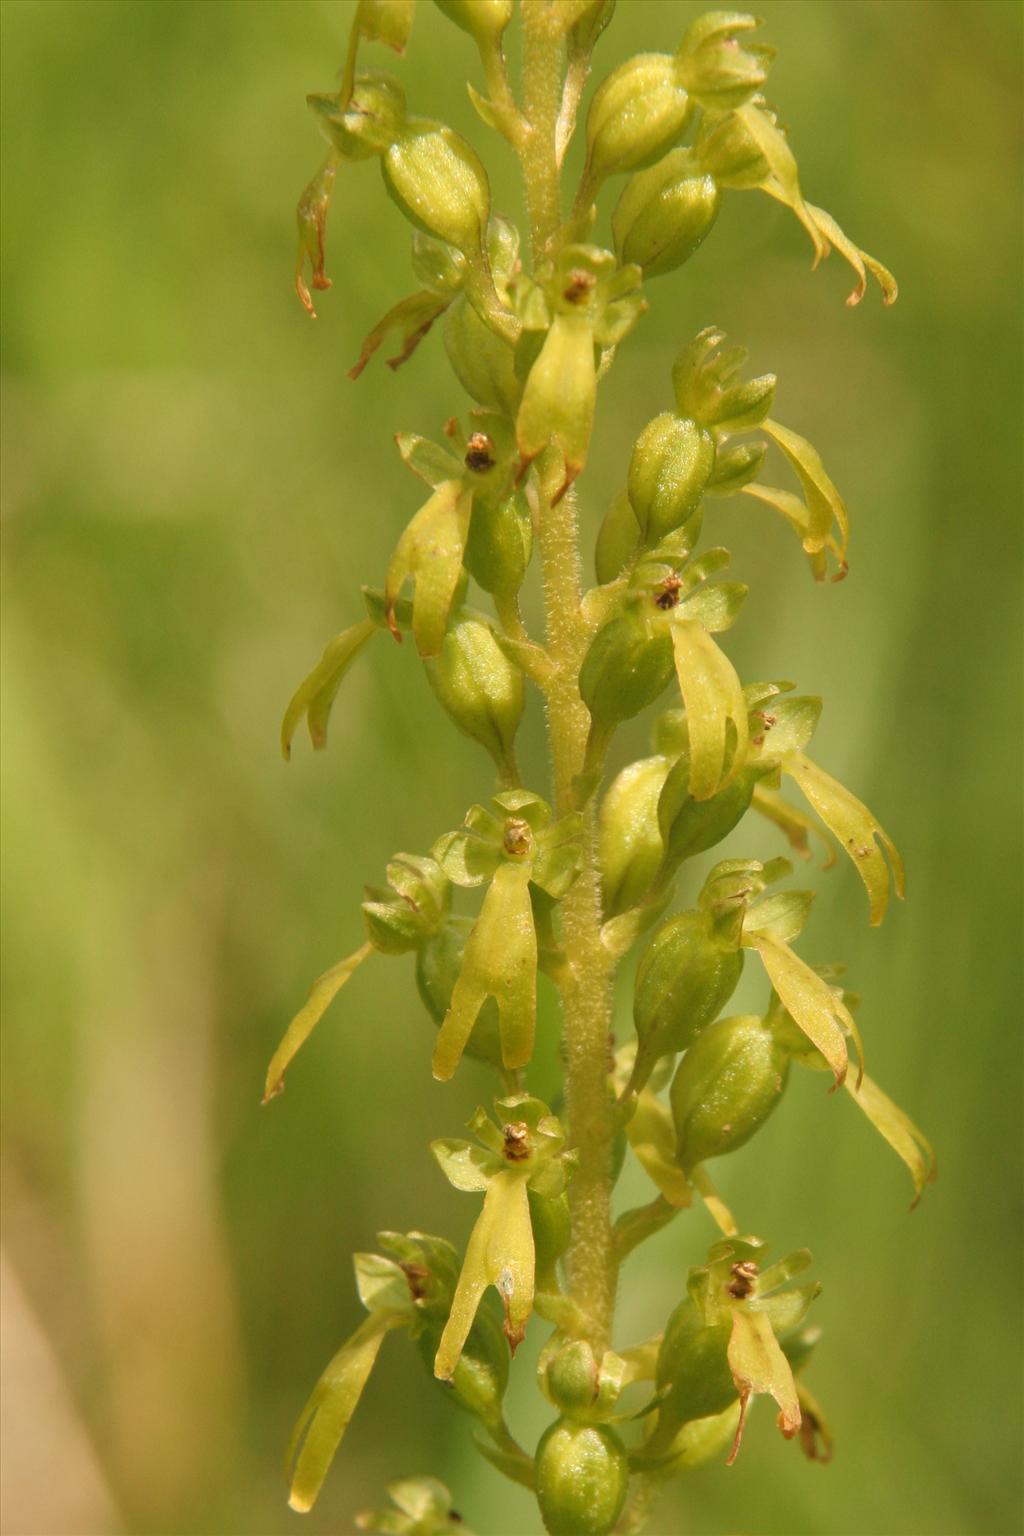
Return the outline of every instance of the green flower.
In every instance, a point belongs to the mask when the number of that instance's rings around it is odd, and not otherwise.
[[[481,911],[465,946],[462,966],[434,1052],[433,1075],[446,1081],[454,1074],[483,1003],[492,996],[498,1006],[503,1064],[509,1069],[525,1066],[532,1056],[536,1013],[537,940],[531,885],[556,900],[563,896],[577,876],[581,856],[580,817],[573,815],[552,824],[550,807],[531,791],[513,790],[494,797],[491,811],[480,805],[471,808],[462,828],[441,838],[432,853],[452,883],[466,888],[489,882]]]

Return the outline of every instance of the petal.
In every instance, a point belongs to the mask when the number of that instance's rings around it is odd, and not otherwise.
[[[798,1026],[819,1050],[833,1071],[836,1087],[845,1081],[848,1068],[847,1035],[852,1035],[860,1047],[859,1033],[852,1017],[834,991],[781,940],[768,933],[744,934],[744,944],[757,950],[779,998]]]
[[[289,703],[281,726],[281,746],[285,760],[290,759],[292,738],[299,722],[305,714],[314,749],[323,749],[327,742],[327,724],[339,686],[352,662],[377,628],[369,618],[336,635],[328,644],[318,664],[299,686]]]
[[[761,429],[773,440],[786,456],[801,482],[808,507],[809,519],[802,543],[807,553],[820,553],[828,546],[834,521],[838,530],[837,553],[839,559],[845,563],[849,530],[848,516],[842,498],[827,473],[818,452],[805,438],[772,420],[765,420]]]
[[[516,1173],[505,1172],[495,1175],[489,1183],[482,1210],[467,1245],[466,1254],[449,1315],[434,1362],[434,1374],[443,1381],[451,1378],[470,1332],[484,1291],[492,1283],[500,1292],[506,1311],[506,1332],[514,1352],[532,1307],[534,1276],[534,1248],[525,1178]]]
[[[378,1313],[369,1317],[335,1355],[323,1373],[305,1406],[294,1429],[285,1461],[291,1469],[290,1507],[298,1512],[308,1512],[315,1503],[325,1476],[358,1402],[386,1333],[401,1324],[401,1319]]]
[[[748,743],[747,709],[740,682],[732,665],[700,624],[696,620],[676,620],[670,626],[677,677],[685,706],[690,747],[689,792],[696,801],[708,800],[728,783],[745,761]],[[734,727],[735,739],[731,759],[727,766],[728,722]]]
[[[902,1160],[910,1172],[916,1192],[912,1207],[917,1205],[926,1184],[933,1182],[938,1173],[933,1147],[913,1121],[868,1077],[864,1076],[859,1085],[847,1080],[846,1089],[874,1126]]]
[[[459,481],[446,481],[413,517],[401,536],[389,564],[385,586],[387,607],[392,610],[406,579],[411,575],[415,577],[413,605],[413,631],[420,656],[431,657],[440,653],[448,617],[462,572],[462,561],[469,524],[472,496]]]
[[[319,977],[314,983],[304,1006],[292,1020],[268,1067],[262,1104],[266,1104],[284,1090],[284,1075],[292,1060],[339,991],[366,957],[372,952],[372,946],[368,943]]]
[[[898,897],[903,898],[905,891],[905,875],[902,860],[892,840],[866,806],[841,784],[800,752],[789,752],[782,759],[782,770],[792,777],[814,810],[840,843],[853,862],[865,886],[869,900],[871,925],[877,925],[882,921],[888,904],[890,883],[889,870],[878,843],[882,845],[892,866],[892,880]]]
[[[734,1463],[740,1447],[748,1403],[752,1396],[763,1394],[772,1395],[779,1407],[778,1425],[784,1436],[789,1439],[800,1430],[801,1416],[799,1400],[791,1369],[764,1314],[738,1306],[733,1312],[732,1328],[728,1349],[728,1362],[740,1397],[741,1414],[728,1464]]]

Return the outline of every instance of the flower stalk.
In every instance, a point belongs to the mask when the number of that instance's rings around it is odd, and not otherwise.
[[[784,519],[817,580],[847,572],[850,517],[815,447],[774,418],[775,374],[745,377],[746,352],[711,324],[681,345],[655,414],[639,434],[598,533],[591,588],[581,540],[580,494],[598,402],[620,347],[648,310],[650,285],[696,259],[727,193],[759,190],[790,209],[809,234],[816,262],[833,247],[854,268],[856,304],[873,276],[887,305],[897,297],[893,277],[803,196],[794,152],[761,93],[773,52],[752,39],[755,18],[717,11],[696,19],[674,53],[643,53],[613,69],[582,107],[594,50],[615,10],[610,0],[434,0],[440,12],[476,45],[485,93],[469,85],[477,114],[518,156],[528,215],[524,234],[493,208],[486,162],[459,133],[411,111],[401,80],[362,66],[364,44],[407,48],[418,0],[358,0],[340,92],[308,98],[330,153],[299,204],[296,291],[311,315],[309,287],[326,291],[326,227],[332,189],[349,161],[378,157],[389,196],[412,228],[417,288],[370,331],[351,376],[358,377],[394,332],[403,366],[435,327],[472,410],[445,423],[442,443],[405,431],[396,440],[403,462],[429,489],[398,538],[381,588],[363,588],[366,616],[338,634],[290,701],[281,734],[285,758],[303,720],[318,751],[346,673],[375,638],[411,639],[444,716],[491,757],[498,788],[422,854],[397,853],[361,907],[367,942],[321,976],[270,1063],[267,1101],[335,996],[370,955],[413,956],[417,989],[435,1029],[432,1075],[447,1083],[470,1057],[493,1071],[502,1096],[471,1118],[472,1141],[445,1137],[430,1149],[451,1186],[484,1198],[464,1254],[425,1232],[377,1234],[381,1252],[356,1256],[357,1289],[369,1316],[334,1357],[307,1403],[290,1447],[293,1508],[311,1508],[385,1336],[406,1334],[454,1404],[477,1421],[477,1446],[498,1472],[534,1492],[551,1536],[620,1536],[641,1530],[666,1482],[711,1458],[735,1462],[754,1398],[774,1399],[780,1431],[813,1458],[832,1451],[829,1427],[801,1376],[819,1334],[803,1324],[820,1285],[787,1285],[811,1260],[805,1249],[769,1266],[718,1193],[708,1164],[740,1150],[783,1105],[794,1067],[830,1074],[907,1166],[918,1198],[936,1169],[927,1138],[864,1071],[864,1047],[840,966],[812,964],[793,949],[810,918],[814,892],[789,888],[789,859],[720,858],[698,889],[687,867],[757,811],[805,859],[813,829],[834,864],[833,837],[858,870],[875,925],[905,885],[897,847],[871,811],[806,754],[822,705],[782,682],[741,680],[721,639],[740,616],[747,587],[724,576],[729,551],[701,541],[718,497],[743,493]],[[640,1341],[617,1337],[616,1294],[624,1260],[699,1202],[722,1234],[701,1262],[686,1263],[686,1223],[679,1223],[679,1304]],[[555,1413],[533,1455],[516,1441],[502,1407],[513,1356],[528,1329],[548,1324],[537,1383]],[[465,1527],[442,1484],[421,1477],[390,1485],[392,1509],[359,1517],[364,1528],[438,1536]],[[540,971],[554,980],[560,1005],[564,1108],[556,1115],[530,1092]],[[546,799],[525,781],[515,738],[533,689],[545,707],[549,765]],[[654,707],[652,755],[607,774],[618,726]],[[764,981],[762,1011],[734,1016],[727,1007],[747,963]],[[616,1211],[616,1180],[630,1156],[651,1185],[647,1201]],[[528,633],[519,598],[535,568],[545,612],[543,637]],[[632,1022],[615,1017],[615,973],[635,959]],[[566,151],[580,121],[587,141],[579,185],[563,186]],[[518,14],[522,67],[517,92],[506,68],[506,33]],[[799,489],[760,481],[770,450]],[[810,815],[779,792],[784,775],[806,799]],[[611,249],[597,242],[609,210]]]

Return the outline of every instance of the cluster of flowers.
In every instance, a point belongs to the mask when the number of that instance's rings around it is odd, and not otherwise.
[[[452,1186],[484,1198],[463,1258],[442,1237],[380,1233],[381,1253],[356,1256],[356,1280],[368,1317],[323,1373],[292,1437],[292,1507],[311,1508],[386,1333],[411,1335],[437,1379],[486,1432],[479,1449],[505,1474],[535,1491],[550,1532],[607,1534],[619,1520],[633,1473],[657,1483],[739,1442],[751,1397],[774,1397],[781,1431],[821,1457],[831,1444],[821,1412],[799,1377],[817,1335],[803,1325],[817,1285],[782,1289],[811,1259],[804,1250],[766,1268],[713,1186],[706,1164],[748,1142],[781,1101],[792,1063],[831,1074],[907,1164],[918,1194],[935,1170],[928,1142],[866,1074],[852,996],[836,984],[840,968],[812,967],[791,948],[808,918],[813,892],[767,889],[792,872],[787,859],[718,862],[691,908],[668,916],[683,866],[722,841],[753,808],[807,858],[812,829],[847,853],[866,887],[873,924],[904,885],[899,853],[868,808],[805,754],[822,706],[783,682],[743,683],[715,638],[737,620],[747,588],[721,576],[729,552],[698,548],[707,500],[740,492],[777,511],[796,533],[816,579],[846,572],[846,507],[811,444],[771,418],[776,377],[742,378],[745,353],[712,327],[681,348],[672,374],[672,405],[645,426],[596,540],[596,583],[580,607],[587,634],[577,681],[591,731],[570,803],[554,809],[521,781],[514,747],[529,684],[548,694],[556,662],[524,629],[518,602],[541,519],[572,486],[588,459],[598,384],[647,307],[642,286],[688,261],[714,226],[725,190],[759,189],[791,209],[810,235],[816,260],[835,247],[856,271],[855,303],[873,273],[888,304],[897,296],[893,278],[802,195],[791,147],[761,95],[772,51],[750,43],[753,17],[715,12],[693,23],[675,54],[643,54],[616,68],[594,93],[585,121],[586,161],[575,203],[558,236],[526,272],[514,226],[492,211],[488,175],[473,148],[444,124],[411,115],[398,80],[356,67],[363,41],[405,48],[414,0],[359,0],[341,90],[309,99],[330,151],[299,205],[298,295],[313,314],[310,288],[326,289],[323,232],[338,167],[378,157],[388,193],[414,227],[413,262],[419,286],[367,336],[354,376],[393,333],[402,364],[437,321],[456,377],[476,404],[466,426],[449,420],[442,444],[402,433],[397,449],[430,492],[398,540],[381,589],[364,589],[367,617],[332,640],[286,710],[284,756],[302,720],[319,749],[345,672],[375,634],[411,635],[435,695],[452,722],[492,756],[499,791],[421,855],[398,854],[362,907],[367,942],[319,979],[269,1065],[265,1098],[280,1093],[288,1065],[338,991],[367,956],[413,954],[419,994],[437,1029],[432,1072],[447,1081],[466,1052],[496,1069],[504,1096],[470,1122],[476,1141],[438,1140],[431,1150]],[[534,1048],[538,971],[558,979],[573,961],[563,947],[558,908],[578,877],[595,816],[604,905],[601,942],[614,965],[639,945],[631,1038],[609,1063],[618,1167],[630,1149],[654,1185],[652,1204],[620,1216],[614,1231],[617,1262],[699,1195],[723,1231],[661,1332],[633,1348],[597,1350],[559,1271],[571,1228],[570,1187],[578,1157],[557,1117],[522,1085]],[[480,117],[517,147],[532,130],[509,89],[502,48],[513,0],[435,0],[478,46],[489,96],[469,90]],[[517,1444],[502,1413],[510,1360],[534,1310],[554,1328],[539,1360],[539,1385],[558,1415],[531,1456]],[[556,149],[564,155],[596,42],[615,0],[559,0],[565,83]],[[441,1485],[424,1478],[392,1485],[393,1510],[364,1517],[364,1528],[439,1535],[462,1527]],[[606,754],[616,728],[676,686],[679,697],[656,718],[652,753],[604,783]],[[751,950],[765,969],[769,995],[764,1014],[723,1016]],[[628,175],[611,218],[613,250],[589,242],[604,182]],[[760,482],[770,443],[795,472],[799,493]],[[537,492],[536,460],[555,453],[562,470],[546,502]],[[483,889],[475,917],[454,909],[455,889]],[[469,604],[470,580],[493,600],[493,615]],[[783,775],[799,788],[809,812],[781,797]],[[647,1401],[623,1408],[621,1394],[639,1384]],[[503,1318],[483,1298],[495,1289]]]

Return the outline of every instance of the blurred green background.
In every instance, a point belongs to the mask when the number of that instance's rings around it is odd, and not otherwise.
[[[321,154],[303,94],[332,87],[351,11],[348,3],[4,0],[3,27],[4,950],[5,1345],[4,1528],[8,1535],[345,1533],[392,1476],[434,1471],[481,1536],[524,1536],[539,1529],[530,1501],[474,1456],[469,1432],[401,1342],[387,1346],[318,1508],[303,1524],[287,1511],[280,1456],[294,1416],[327,1357],[359,1318],[349,1258],[384,1226],[466,1234],[476,1203],[449,1190],[424,1150],[432,1135],[454,1133],[491,1085],[474,1065],[443,1089],[429,1077],[431,1038],[405,961],[366,965],[294,1069],[285,1097],[260,1110],[266,1058],[311,978],[360,941],[360,891],[395,849],[425,850],[491,783],[483,753],[442,725],[411,648],[376,643],[345,685],[327,754],[282,764],[275,739],[283,703],[331,634],[360,616],[359,581],[376,581],[418,494],[389,440],[399,428],[434,434],[462,398],[434,336],[397,376],[375,362],[356,386],[345,378],[364,333],[411,284],[407,233],[370,164],[341,172],[328,236],[332,290],[311,325],[292,294],[293,204]],[[826,1332],[810,1381],[833,1418],[838,1455],[822,1469],[779,1440],[762,1406],[736,1468],[706,1467],[665,1499],[653,1536],[932,1536],[1020,1532],[1020,513],[1020,9],[1012,3],[764,2],[767,37],[780,51],[771,86],[799,157],[805,191],[899,274],[900,304],[843,308],[851,279],[837,256],[812,276],[804,233],[767,199],[730,193],[716,234],[686,269],[651,286],[651,306],[603,394],[583,506],[591,533],[642,424],[667,405],[674,347],[713,320],[780,376],[778,416],[818,444],[853,513],[852,575],[843,585],[815,588],[784,525],[739,503],[715,503],[707,522],[753,590],[728,648],[745,678],[788,676],[827,699],[816,755],[869,801],[907,855],[910,899],[875,933],[849,868],[827,875],[802,951],[813,961],[848,960],[873,1073],[937,1141],[942,1177],[911,1217],[906,1173],[852,1107],[803,1074],[759,1141],[718,1168],[724,1192],[777,1253],[809,1243],[825,1288],[815,1316]],[[520,213],[512,167],[467,106],[470,43],[425,4],[402,73],[415,109],[449,119],[489,155],[499,208]],[[657,1327],[713,1235],[704,1213],[692,1213],[627,1268],[621,1343]],[[699,7],[679,0],[625,0],[598,50],[598,75],[639,48],[672,48]],[[513,1423],[527,1442],[543,1427],[527,1361],[512,1400]],[[729,851],[775,849],[760,826],[733,837]],[[551,998],[536,1083],[552,1086]],[[537,718],[524,757],[535,780],[544,772]],[[644,721],[618,750],[643,751]]]

